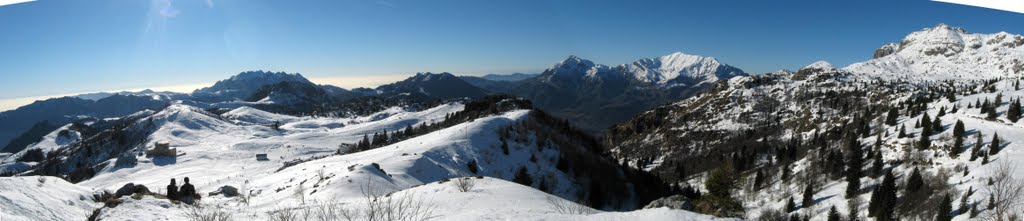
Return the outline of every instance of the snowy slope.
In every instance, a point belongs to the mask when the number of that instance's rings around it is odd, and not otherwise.
[[[999,163],[1010,163],[1016,170],[1013,176],[1020,180],[1024,175],[1024,162],[1017,159],[1024,159],[1024,120],[1013,123],[1002,115],[995,121],[984,120],[985,114],[980,114],[978,108],[964,108],[978,99],[994,99],[997,93],[1002,93],[1004,99],[1024,97],[1024,91],[1016,90],[1009,84],[1013,81],[1003,81],[995,84],[999,91],[995,93],[984,93],[961,96],[954,103],[943,99],[930,103],[928,113],[934,121],[941,107],[945,107],[948,112],[954,104],[962,107],[956,112],[949,112],[940,118],[947,129],[931,136],[933,146],[949,146],[953,144],[953,126],[958,120],[963,122],[969,137],[964,139],[964,153],[955,158],[950,157],[945,150],[932,149],[921,151],[905,148],[913,145],[920,137],[897,138],[899,125],[907,125],[907,134],[920,134],[921,128],[916,129],[912,127],[915,122],[920,120],[921,115],[910,118],[900,117],[896,127],[885,126],[889,136],[883,136],[883,159],[887,161],[906,160],[911,155],[925,156],[925,160],[933,161],[932,165],[915,166],[909,164],[892,167],[893,174],[902,178],[896,183],[902,185],[915,167],[919,168],[925,176],[934,176],[945,170],[949,177],[947,183],[955,187],[951,194],[954,198],[953,207],[955,211],[960,205],[960,197],[970,188],[977,192],[969,198],[969,203],[978,203],[983,215],[987,212],[984,207],[988,201],[989,191],[987,181]],[[825,220],[829,206],[835,205],[839,211],[847,211],[848,201],[844,198],[846,186],[844,180],[830,183],[814,194],[814,198],[821,200],[809,211],[813,216],[812,220]],[[759,199],[748,203],[749,211],[757,211],[767,208],[781,208],[785,206],[784,198],[789,196],[777,193],[801,193],[803,188],[797,184],[787,186],[773,186],[753,197]],[[975,131],[983,134],[982,152],[987,151],[993,134],[998,134],[1005,147],[996,155],[990,158],[991,162],[983,165],[980,157],[974,161],[970,161],[970,153],[975,145]],[[870,190],[859,195],[861,216],[867,217],[867,204],[870,199]],[[861,187],[873,186],[881,183],[881,178],[862,177]],[[806,170],[810,165],[805,160],[795,165],[794,174]],[[972,220],[968,215],[959,213],[953,220]],[[864,145],[873,145],[874,137],[862,139]],[[965,166],[971,171],[966,176],[956,168]],[[1005,103],[996,110],[1001,113],[1006,113],[1007,105]],[[800,214],[807,214],[809,209],[799,209]]]
[[[462,104],[452,103],[413,113],[396,107],[368,116],[348,118],[310,118],[272,114],[249,108],[240,108],[221,115],[213,115],[194,107],[176,104],[139,121],[140,127],[155,127],[146,146],[151,146],[153,142],[168,142],[180,152],[176,159],[138,157],[139,164],[127,167],[105,167],[95,177],[73,186],[78,189],[104,189],[112,191],[129,182],[143,185],[160,194],[170,178],[189,177],[199,193],[204,195],[202,202],[204,208],[218,208],[241,220],[267,220],[268,213],[338,203],[355,209],[365,202],[362,191],[369,186],[384,193],[418,196],[436,209],[434,220],[481,220],[504,219],[529,220],[708,220],[714,218],[689,212],[661,208],[628,212],[595,212],[588,215],[563,214],[551,209],[548,199],[567,204],[566,199],[576,200],[579,187],[574,179],[554,168],[560,152],[555,148],[539,147],[532,133],[522,141],[510,141],[508,156],[501,151],[500,130],[528,118],[530,111],[520,110],[484,117],[378,148],[344,155],[332,155],[340,143],[355,143],[363,134],[386,130],[393,131],[424,122],[437,122],[444,119],[445,115],[462,109]],[[96,215],[103,220],[181,220],[186,218],[189,207],[150,196],[135,198],[125,196],[117,207],[103,209]],[[520,166],[525,166],[534,177],[534,186],[542,179],[551,195],[531,187],[508,182]],[[452,181],[440,183],[444,179],[483,174],[473,191],[464,193],[456,191]],[[205,195],[224,185],[238,187],[252,198],[248,203],[242,203],[239,198]],[[315,156],[327,156],[281,169],[283,162],[296,159],[306,159]],[[281,130],[274,130],[259,122],[282,122]],[[258,153],[270,154],[270,161],[256,161],[253,156]],[[475,174],[466,165],[474,159],[480,170]],[[86,212],[72,217],[85,217],[101,205],[91,205]],[[40,192],[49,188],[34,188]]]
[[[72,124],[68,124],[61,127],[42,137],[40,141],[30,145],[23,150],[8,156],[7,158],[0,158],[0,162],[6,162],[8,163],[16,161],[16,159],[24,155],[27,151],[37,149],[41,150],[45,153],[62,148],[63,147],[78,141],[82,139],[81,134],[77,131],[70,128]]]
[[[0,219],[7,220],[81,220],[91,214],[93,210],[101,205],[92,201],[92,192],[89,188],[69,183],[60,178],[40,176],[26,176],[22,177],[0,177],[0,199]]]
[[[176,104],[150,117],[156,129],[148,138],[145,147],[150,148],[157,142],[167,142],[180,153],[176,159],[139,157],[140,162],[136,167],[125,168],[108,166],[95,177],[80,184],[98,188],[116,189],[128,181],[149,186],[163,186],[172,177],[180,178],[186,176],[198,181],[197,188],[204,188],[207,182],[235,177],[249,177],[274,171],[286,161],[333,154],[339,149],[339,145],[356,143],[366,132],[370,134],[384,130],[392,131],[404,128],[409,125],[443,119],[445,114],[461,109],[462,104],[452,103],[419,112],[409,113],[400,109],[392,109],[376,114],[377,118],[302,118],[269,113],[249,108],[240,108],[220,116],[210,114],[191,106]],[[277,130],[259,122],[281,121],[283,125]],[[269,154],[271,161],[255,161],[255,154]],[[241,123],[237,124],[227,120],[232,118]],[[139,123],[137,127],[144,127],[149,123]]]
[[[421,199],[433,210],[429,220],[634,220],[671,221],[680,220],[684,221],[699,220],[737,220],[717,218],[682,210],[674,210],[666,208],[647,209],[627,212],[591,212],[584,214],[572,214],[555,212],[550,201],[566,204],[572,203],[529,187],[499,179],[485,177],[480,179],[474,178],[476,187],[468,192],[460,192],[449,182],[441,183],[435,182],[394,192],[392,195]],[[140,199],[124,198],[124,202],[117,207],[103,210],[98,217],[104,220],[180,220],[188,217],[185,213],[187,206],[147,196]],[[252,207],[239,208],[234,206],[236,202],[230,202],[226,204],[205,204],[209,209],[230,212],[235,220],[264,220],[268,217],[267,213],[283,210],[293,210],[300,213],[304,210],[318,211],[325,206],[348,209],[359,209],[364,199],[357,197],[331,199],[327,201],[318,201],[307,199],[308,203],[304,205],[270,207],[265,210]]]

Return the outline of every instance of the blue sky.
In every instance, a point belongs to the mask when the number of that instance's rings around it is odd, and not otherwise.
[[[471,75],[490,73],[539,72],[571,54],[613,66],[645,57],[654,57],[677,51],[713,57],[755,74],[781,69],[795,69],[818,60],[826,60],[840,66],[870,58],[874,49],[885,43],[899,41],[907,33],[942,23],[963,27],[972,32],[987,33],[1002,31],[1024,34],[1024,14],[920,0],[880,1],[583,1],[555,0],[480,1],[460,0],[418,1],[305,0],[299,1],[272,0],[42,0],[0,7],[0,98],[6,99],[97,91],[208,84],[246,70],[267,70],[303,73],[307,77],[350,87],[364,83],[361,77],[397,76],[429,71]]]

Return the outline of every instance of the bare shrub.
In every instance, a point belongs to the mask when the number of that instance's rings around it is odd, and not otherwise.
[[[301,216],[300,217],[301,208],[284,208],[276,210],[267,212],[268,216],[268,220],[275,221],[299,221]]]
[[[788,219],[788,218],[785,213],[782,212],[778,210],[769,208],[766,208],[761,211],[760,217],[759,215],[758,221],[784,221]]]
[[[343,204],[331,201],[332,202],[314,202],[310,209],[306,210],[307,214],[307,220],[320,221],[339,221],[343,220],[348,221],[352,221],[357,220],[358,210],[345,207]]]
[[[994,207],[987,217],[987,220],[1005,221],[1012,220],[1017,217],[1024,199],[1024,180],[1012,177],[1016,169],[1011,163],[1006,160],[1001,160],[1001,162],[997,165],[990,178],[992,184],[988,186],[988,191],[994,198]]]
[[[461,178],[457,178],[451,183],[461,192],[468,192],[474,188],[476,180],[470,177],[463,177]]]
[[[194,221],[227,221],[232,219],[232,215],[228,212],[218,207],[215,207],[211,205],[201,205],[197,204],[192,206],[186,205],[185,208],[184,213],[187,220]]]
[[[348,205],[332,201],[326,202],[313,201],[306,205],[293,208],[282,208],[267,212],[268,220],[279,221],[306,220],[323,221],[418,221],[427,220],[434,217],[435,206],[420,196],[410,193],[396,193],[388,192],[382,187],[378,185],[371,185],[369,178],[366,183],[360,186],[360,190],[363,196],[361,202]]]
[[[360,188],[365,204],[362,209],[362,214],[365,221],[421,221],[431,218],[436,207],[418,195],[411,193],[401,193],[403,194],[388,193],[380,186],[371,185],[369,178],[365,184]]]
[[[552,208],[555,212],[563,214],[576,215],[584,215],[596,213],[594,210],[586,206],[579,202],[574,203],[569,201],[563,200],[553,196],[547,196],[546,199],[548,203]]]
[[[306,190],[305,186],[300,183],[301,184],[298,184],[294,190],[293,194],[293,198],[294,197],[298,200],[304,205],[305,205],[305,194]]]

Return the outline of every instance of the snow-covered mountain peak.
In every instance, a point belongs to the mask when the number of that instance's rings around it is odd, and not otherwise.
[[[425,72],[421,72],[416,74],[417,75],[409,79],[409,80],[417,82],[429,81],[433,80],[450,79],[457,78],[457,77],[447,72],[437,73]]]
[[[967,40],[976,40],[965,30],[961,28],[948,26],[944,24],[940,24],[932,28],[926,28],[920,31],[914,32],[905,37],[900,43],[900,51],[910,50],[915,53],[922,53],[929,56],[936,56],[940,55],[947,56],[951,56],[963,51]]]
[[[1024,46],[1024,37],[1003,32],[991,34],[971,33],[962,28],[939,24],[937,26],[910,33],[897,44],[893,43],[884,45],[875,51],[872,60],[852,64],[843,69],[855,73],[865,74],[886,79],[931,80],[956,79],[986,79],[1021,74],[1024,70]]]
[[[801,69],[817,69],[828,70],[832,70],[836,69],[832,64],[826,61],[818,61],[806,66]]]
[[[291,74],[283,72],[252,71],[245,71],[247,72],[242,72],[237,75],[231,77],[226,81],[262,81],[269,82],[292,81],[309,81],[298,73]]]
[[[231,77],[227,79],[216,82],[213,86],[195,90],[192,94],[192,96],[209,101],[227,101],[244,99],[248,98],[255,92],[264,86],[276,84],[283,82],[295,82],[305,84],[314,84],[298,73],[291,74],[283,72],[247,71]]]
[[[663,85],[668,85],[674,83],[680,83],[673,81],[682,80],[693,82],[712,82],[744,74],[742,70],[720,63],[715,57],[707,57],[687,54],[680,52],[676,52],[671,54],[659,57],[655,59],[641,59],[631,64],[622,66],[632,77],[641,82]]]
[[[570,56],[547,70],[555,76],[574,77],[584,77],[582,76],[593,77],[598,75],[596,74],[603,72],[609,68],[607,66],[596,64],[589,60],[583,59],[574,55],[570,55]]]

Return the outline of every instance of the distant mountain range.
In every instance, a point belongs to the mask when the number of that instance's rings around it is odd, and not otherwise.
[[[424,101],[482,97],[489,94],[509,94],[533,100],[538,106],[558,116],[567,118],[585,130],[595,134],[607,127],[653,106],[684,98],[705,89],[707,84],[721,79],[745,75],[740,69],[719,63],[713,58],[676,53],[654,59],[642,59],[630,64],[613,67],[594,64],[587,60],[572,56],[539,74],[516,73],[507,75],[490,74],[482,76],[458,76],[448,73],[419,73],[405,80],[372,88],[357,88],[350,90],[328,85],[316,85],[301,75],[282,72],[247,71],[217,82],[212,86],[195,90],[190,94],[146,90],[137,92],[97,93],[39,101],[15,110],[0,113],[0,144],[6,144],[33,126],[45,121],[52,127],[58,127],[71,122],[79,116],[98,117],[115,117],[142,110],[159,108],[177,100],[186,101],[198,106],[215,107],[253,106],[268,110],[291,113],[343,112],[354,107],[343,102],[360,97]],[[32,133],[17,144],[5,146],[3,151],[12,152],[17,151],[40,134]],[[401,101],[374,101],[378,103],[393,103]],[[357,102],[370,102],[363,98]]]

